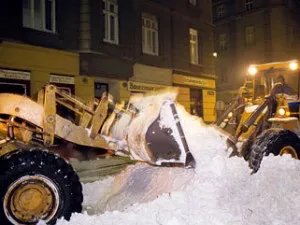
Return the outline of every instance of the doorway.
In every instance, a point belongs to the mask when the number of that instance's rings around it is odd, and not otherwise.
[[[191,112],[189,112],[193,115],[200,116],[198,117],[203,117],[203,98],[202,89],[190,88],[190,108]]]

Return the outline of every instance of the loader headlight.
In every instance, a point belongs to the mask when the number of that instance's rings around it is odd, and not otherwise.
[[[298,69],[298,63],[294,61],[292,62],[290,62],[289,67],[292,71],[293,69],[293,71]]]
[[[229,111],[228,116],[230,119],[233,115],[233,113],[231,112],[230,113]]]
[[[278,108],[278,113],[280,116],[284,116],[286,114],[286,110],[284,108],[280,108],[279,110]]]
[[[250,65],[248,69],[248,73],[253,76],[257,73],[257,69],[254,65]]]

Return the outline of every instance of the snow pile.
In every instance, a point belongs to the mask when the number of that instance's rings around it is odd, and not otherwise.
[[[216,225],[289,224],[298,224],[300,219],[299,211],[300,189],[299,180],[300,163],[289,156],[279,157],[270,156],[264,159],[260,169],[257,174],[251,176],[247,163],[241,158],[228,158],[225,149],[225,137],[213,128],[205,126],[198,118],[187,114],[182,107],[177,107],[189,147],[197,162],[196,170],[188,170],[180,168],[166,168],[154,167],[142,164],[138,164],[129,168],[114,179],[110,178],[106,181],[108,185],[113,184],[106,191],[97,189],[104,184],[101,182],[85,185],[85,206],[93,206],[90,211],[95,215],[81,214],[73,215],[70,222],[62,220],[57,221],[59,225],[73,225],[77,224],[94,225],[118,224],[135,225],[182,225],[186,224],[193,225]],[[164,122],[168,125],[167,119],[163,118]],[[99,199],[98,203],[95,198]]]

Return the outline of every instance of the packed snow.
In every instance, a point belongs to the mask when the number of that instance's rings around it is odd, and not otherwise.
[[[134,225],[230,225],[268,225],[299,224],[300,218],[300,183],[298,183],[300,167],[300,163],[289,156],[278,157],[270,156],[265,158],[258,173],[251,175],[247,163],[241,158],[235,157],[229,158],[225,143],[226,137],[217,130],[204,124],[199,118],[190,115],[180,106],[176,106],[190,150],[196,159],[197,164],[195,169],[156,167],[141,163],[130,166],[118,175],[97,182],[84,185],[84,210],[82,214],[73,214],[70,221],[58,220],[57,225],[111,225],[115,224]],[[168,126],[167,118],[162,118],[162,123]]]

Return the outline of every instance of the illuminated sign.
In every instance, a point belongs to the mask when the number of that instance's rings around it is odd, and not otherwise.
[[[128,90],[131,91],[144,92],[148,92],[155,91],[161,89],[168,87],[167,86],[152,84],[143,83],[137,82],[128,82]]]
[[[215,88],[215,80],[213,79],[208,79],[193,77],[190,76],[176,75],[174,73],[173,78],[173,83],[186,85],[193,86],[208,88],[216,89]]]
[[[66,84],[70,84],[74,85],[75,84],[75,80],[74,77],[69,76],[57,75],[50,74],[50,83],[57,83]]]
[[[30,80],[30,72],[20,71],[12,70],[0,69],[0,78],[10,79],[23,80]]]

